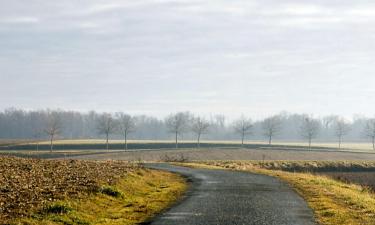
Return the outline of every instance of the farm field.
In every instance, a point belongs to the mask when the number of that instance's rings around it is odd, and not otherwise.
[[[291,150],[269,149],[260,149],[262,148],[255,149],[233,148],[202,148],[200,149],[184,149],[158,150],[126,151],[122,151],[100,152],[102,154],[72,155],[72,157],[84,159],[93,159],[97,160],[108,159],[114,159],[144,161],[169,161],[165,158],[174,158],[176,159],[183,158],[188,161],[201,160],[279,160],[375,160],[375,153],[369,153],[348,152],[338,151],[310,150]]]
[[[32,225],[43,224],[47,225],[62,224],[137,224],[145,221],[177,200],[186,188],[186,183],[180,176],[170,173],[145,169],[142,165],[118,161],[95,162],[74,160],[50,160],[24,159],[13,157],[0,157],[0,224],[27,224]]]
[[[179,163],[177,164],[191,167],[217,169],[223,169],[243,171],[268,175],[277,177],[285,182],[289,183],[308,203],[313,210],[318,223],[322,225],[334,225],[349,224],[354,225],[371,224],[375,224],[375,192],[364,185],[355,184],[332,179],[333,175],[328,172],[319,175],[306,172],[287,172],[295,168],[297,171],[306,166],[305,170],[309,170],[313,164],[319,170],[327,170],[329,167],[332,171],[341,169],[348,170],[353,166],[353,171],[361,169],[374,170],[374,162],[343,162],[339,163],[331,162],[321,162],[318,166],[316,162],[290,162],[286,161],[272,162],[267,162],[264,166],[262,161],[202,161],[191,163]],[[362,172],[359,175],[365,180],[367,178],[374,179],[374,172]],[[334,171],[336,175],[344,176],[350,178],[346,173]],[[361,182],[352,178],[351,182]]]
[[[54,150],[102,150],[106,148],[106,144],[105,140],[97,139],[78,139],[74,140],[58,140],[54,141]],[[0,140],[0,150],[49,150],[49,141],[42,140],[38,141],[26,140]],[[270,147],[265,141],[248,141],[244,143],[244,148],[287,149],[307,149],[307,143],[303,142],[293,142],[275,141]],[[166,148],[168,149],[175,148],[175,144],[173,141],[161,140],[129,140],[128,145],[129,149],[162,149]],[[370,143],[362,142],[344,142],[340,151],[370,152],[374,152]],[[238,141],[201,141],[201,147],[206,148],[237,147],[242,147]],[[312,149],[323,150],[337,150],[337,143],[329,142],[317,142],[312,144]],[[124,149],[123,140],[109,140],[109,148],[112,150],[120,150]],[[178,143],[181,148],[196,148],[196,142],[193,140],[183,140]]]

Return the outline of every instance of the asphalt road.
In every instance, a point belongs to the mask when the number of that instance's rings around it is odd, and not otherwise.
[[[312,211],[307,205],[305,201],[286,184],[281,182],[277,178],[243,172],[239,172],[220,170],[192,169],[192,168],[179,167],[166,164],[150,164],[148,167],[165,170],[178,173],[188,177],[192,182],[190,190],[182,201],[156,218],[148,224],[157,225],[316,225]]]

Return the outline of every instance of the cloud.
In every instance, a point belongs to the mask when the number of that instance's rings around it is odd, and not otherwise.
[[[95,5],[90,6],[87,8],[76,12],[77,14],[88,15],[92,15],[109,12],[125,8],[129,5],[125,2],[121,4],[119,3],[112,3],[108,2],[110,3],[93,4]]]
[[[0,24],[35,24],[40,22],[40,19],[36,17],[29,17],[23,16],[20,16],[16,17],[12,17],[0,18]]]
[[[344,22],[343,18],[337,17],[304,17],[300,18],[284,18],[278,21],[278,25],[294,27],[297,28],[297,27],[306,28],[310,28],[314,26],[315,28],[321,26],[323,23],[323,26],[329,26],[334,23],[340,23]]]
[[[286,6],[282,7],[281,12],[289,15],[305,16],[320,15],[318,16],[325,15],[332,15],[332,10],[328,8],[321,6],[317,5],[301,4],[287,4]]]
[[[307,110],[312,110],[305,107],[311,100],[320,99],[333,109],[340,96],[336,95],[337,91],[353,96],[352,107],[335,107],[350,114],[355,108],[355,100],[361,99],[361,89],[370,90],[374,80],[375,69],[371,60],[375,58],[374,29],[375,7],[370,5],[350,2],[293,0],[239,0],[235,1],[219,0],[142,0],[136,1],[104,0],[67,0],[57,1],[32,0],[21,4],[16,1],[0,1],[0,79],[0,109],[14,105],[29,108],[53,106],[58,98],[60,107],[89,109],[93,106],[102,111],[123,108],[132,111],[146,109],[150,112],[163,113],[176,109],[196,109],[220,111],[241,111],[245,114],[248,107],[250,113],[296,109],[298,105]],[[340,75],[346,75],[346,86],[338,87],[336,82]],[[316,107],[317,112],[326,113],[327,109]],[[357,79],[363,80],[360,85],[352,86]],[[370,103],[368,107],[360,110],[373,111]],[[30,80],[21,85],[18,80]],[[316,93],[325,93],[325,97]]]

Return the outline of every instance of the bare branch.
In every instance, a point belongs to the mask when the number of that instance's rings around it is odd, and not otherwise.
[[[337,118],[335,122],[335,134],[338,139],[339,145],[339,149],[341,149],[342,138],[350,132],[351,130],[350,124],[343,119],[344,118]]]
[[[108,151],[109,149],[109,135],[115,132],[117,127],[116,128],[116,124],[111,114],[107,113],[103,113],[98,119],[97,129],[99,134],[104,134],[106,137],[106,147]]]
[[[233,125],[235,132],[241,135],[241,144],[243,147],[244,141],[244,139],[246,135],[248,135],[252,134],[252,130],[253,126],[251,119],[247,118],[243,116],[240,116],[242,117],[235,121],[234,121]]]
[[[208,131],[209,126],[210,128],[210,124],[206,119],[199,117],[195,117],[197,118],[193,118],[191,130],[197,135],[197,147],[200,148],[200,141],[201,135],[207,133]]]
[[[371,118],[373,119],[368,119],[366,122],[365,128],[364,130],[364,134],[366,137],[371,139],[373,147],[373,150],[375,150],[375,118]]]
[[[175,114],[171,114],[165,119],[165,123],[168,130],[168,132],[173,133],[175,136],[175,145],[177,149],[178,147],[178,136],[182,134],[187,131],[188,127],[188,122],[190,119],[190,113],[186,112],[180,112]]]
[[[267,118],[262,122],[263,134],[264,136],[268,138],[268,142],[270,146],[275,135],[276,136],[281,130],[282,124],[281,120],[279,116],[273,116],[268,118]]]
[[[50,150],[52,153],[53,149],[53,143],[54,139],[61,131],[61,123],[57,113],[49,113],[47,119],[47,126],[44,130],[44,134],[45,133],[49,136],[50,142]]]
[[[314,119],[311,117],[306,117],[304,119],[300,128],[301,128],[301,135],[302,137],[307,139],[309,144],[309,149],[311,149],[311,145],[312,139],[316,138],[319,132],[320,128],[320,123],[318,120]]]
[[[115,115],[118,117],[119,126],[119,130],[123,136],[124,138],[124,149],[127,150],[128,148],[127,142],[128,136],[131,133],[135,131],[136,125],[133,117],[127,114],[120,112]]]

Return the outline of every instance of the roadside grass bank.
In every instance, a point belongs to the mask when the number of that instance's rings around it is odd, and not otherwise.
[[[203,168],[216,169],[226,169],[252,172],[277,177],[291,185],[307,202],[314,212],[317,222],[322,225],[371,225],[375,224],[375,194],[367,187],[355,184],[344,183],[323,175],[315,175],[310,173],[281,171],[282,166],[275,166],[266,168],[262,166],[264,162],[246,161],[203,161],[205,162],[185,163],[179,165]],[[279,165],[288,165],[292,164],[297,165],[299,168],[309,162],[276,162]],[[370,167],[371,162],[364,162],[362,166],[366,168]],[[321,167],[328,165],[332,166],[333,162],[321,164]],[[359,162],[352,162],[356,165],[362,164]],[[347,162],[345,168],[351,163]],[[270,164],[273,162],[266,162]],[[341,166],[337,166],[339,169]]]
[[[107,225],[128,224],[138,224],[146,221],[172,204],[183,194],[187,187],[185,180],[178,175],[166,172],[146,169],[142,165],[119,161],[98,162],[73,160],[50,160],[24,159],[13,157],[0,157],[0,224],[45,225],[73,225],[77,224],[86,225],[103,224]]]

